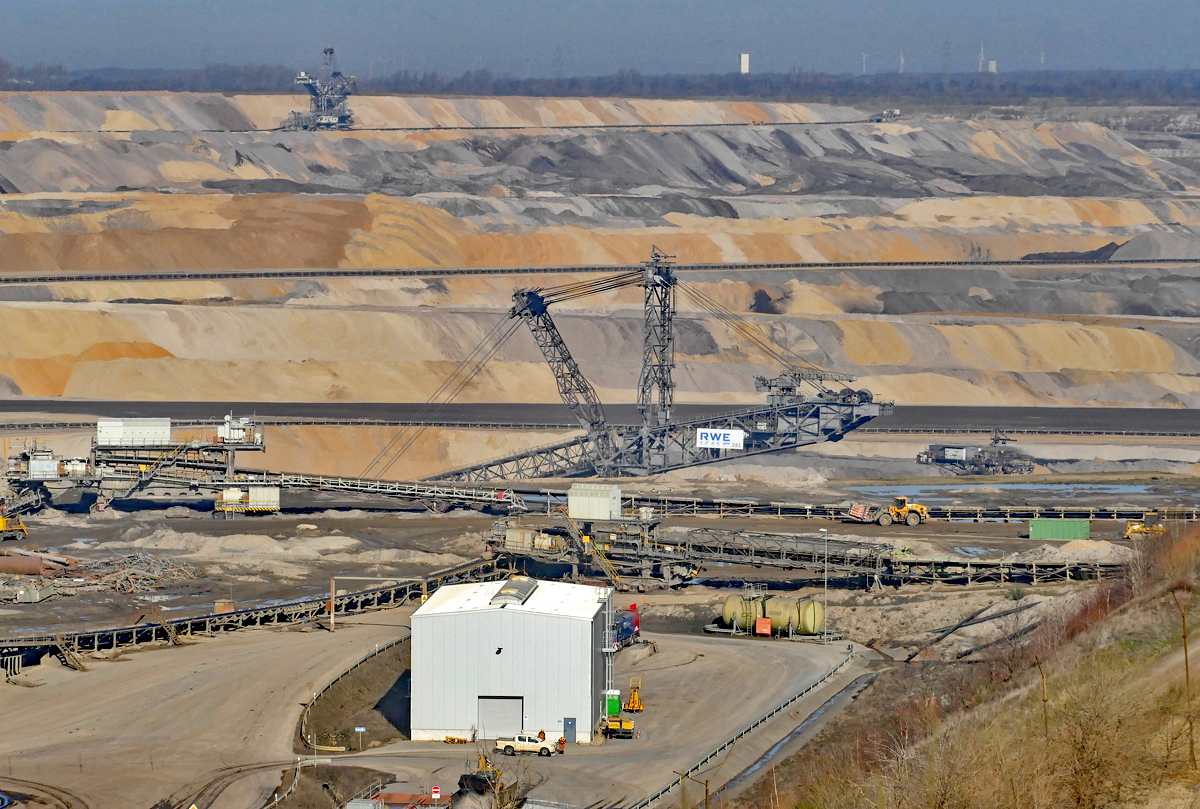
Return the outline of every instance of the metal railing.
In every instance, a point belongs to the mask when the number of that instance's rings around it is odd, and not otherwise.
[[[312,698],[306,703],[301,716],[300,733],[303,744],[310,749],[315,749],[315,745],[310,742],[307,735],[307,724],[310,711],[319,698],[346,676],[363,664],[385,651],[411,639],[411,629],[408,633],[383,645],[376,645],[375,649],[344,670],[328,683],[319,691],[313,694]],[[396,628],[408,629],[408,627],[399,626]]]
[[[852,652],[823,675],[800,692],[757,719],[708,753],[690,768],[658,790],[640,801],[632,805],[629,809],[647,809],[653,803],[679,786],[683,778],[697,772],[705,765],[747,735],[826,682],[849,663],[853,656]]]
[[[291,784],[283,793],[274,794],[270,800],[263,805],[262,809],[272,809],[278,806],[279,802],[285,799],[295,790],[298,785],[301,769],[304,762],[299,760],[295,764],[295,773]]]

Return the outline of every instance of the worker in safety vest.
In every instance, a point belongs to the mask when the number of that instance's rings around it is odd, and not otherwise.
[[[557,743],[557,747],[560,754],[565,753],[565,746],[566,742],[565,737],[560,737]]]
[[[546,739],[546,735],[544,729],[540,730],[538,734],[538,738],[540,741],[544,741]]]

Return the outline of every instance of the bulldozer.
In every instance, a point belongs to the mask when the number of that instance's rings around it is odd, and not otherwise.
[[[1161,536],[1166,533],[1166,525],[1158,521],[1156,515],[1147,515],[1143,521],[1130,521],[1123,536],[1125,540],[1136,539],[1144,539]]]

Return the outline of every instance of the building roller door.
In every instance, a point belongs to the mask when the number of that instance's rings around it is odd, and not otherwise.
[[[479,738],[492,739],[515,736],[523,731],[523,697],[478,697],[478,715],[477,734]]]

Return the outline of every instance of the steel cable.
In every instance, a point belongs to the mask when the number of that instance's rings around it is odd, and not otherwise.
[[[414,421],[422,421],[432,408],[440,408],[451,401],[461,387],[443,401],[438,401],[455,382],[456,378],[468,367],[478,367],[478,359],[482,352],[489,358],[494,355],[515,330],[514,322],[506,318],[496,323],[459,363],[451,373],[421,406]],[[396,446],[405,439],[412,429],[417,429],[419,433],[425,427],[408,427],[398,433],[377,453],[364,469],[360,476],[364,478],[381,475],[383,471],[376,471],[376,467],[387,460]],[[385,468],[390,468],[395,458]],[[478,369],[470,375],[478,374]],[[411,440],[404,449],[411,445]]]
[[[478,375],[520,326],[520,320],[513,319],[505,322],[507,326],[486,353],[478,358],[472,367],[443,401],[435,404],[433,411],[434,416],[447,404],[453,401]],[[422,425],[414,430],[400,449],[391,456],[377,474],[380,477],[388,472],[392,467],[407,451],[430,425]]]

